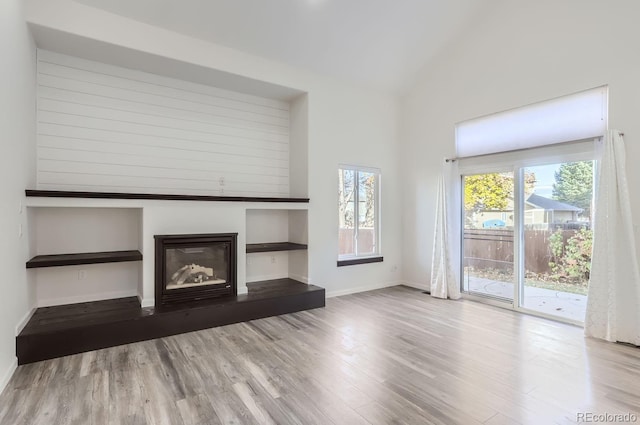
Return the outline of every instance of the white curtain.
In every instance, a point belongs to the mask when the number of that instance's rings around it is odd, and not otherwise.
[[[455,180],[458,175],[456,161],[445,162],[442,174],[439,178],[436,205],[436,216],[431,275],[431,286],[430,293],[432,297],[456,299],[460,298],[460,288],[459,273],[456,267],[459,263],[460,235],[460,220],[456,219],[459,213],[460,198],[459,193],[459,186]]]
[[[640,278],[626,175],[625,152],[623,137],[619,131],[611,130],[601,143],[596,181],[593,252],[585,324],[585,335],[612,341],[625,342],[640,345]]]

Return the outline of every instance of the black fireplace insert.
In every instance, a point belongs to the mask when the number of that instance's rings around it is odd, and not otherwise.
[[[237,294],[236,272],[237,250],[237,233],[218,234],[155,235],[155,303],[157,307],[198,300],[228,296],[233,296]]]

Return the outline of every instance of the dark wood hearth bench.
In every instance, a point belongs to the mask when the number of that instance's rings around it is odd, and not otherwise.
[[[28,323],[16,339],[16,349],[19,365],[104,348],[241,322],[317,308],[325,306],[325,290],[320,287],[304,284],[291,279],[278,279],[267,281],[248,283],[248,294],[196,302],[157,309],[153,307],[142,308],[136,297],[132,297],[59,306],[38,308]]]

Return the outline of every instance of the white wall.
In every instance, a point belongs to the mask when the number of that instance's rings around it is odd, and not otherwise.
[[[138,288],[141,274],[140,262],[120,262],[115,263],[38,268],[28,271],[35,275],[36,295],[36,307],[44,307],[126,297],[139,296]]]
[[[36,250],[35,255],[42,255],[108,251],[131,250],[140,249],[138,237],[140,232],[142,208],[43,208],[34,208],[30,229],[35,232],[36,240],[35,246]]]
[[[436,182],[444,157],[455,156],[454,139],[454,124],[460,121],[607,84],[609,88],[609,126],[624,131],[627,144],[628,161],[632,162],[640,158],[640,85],[637,80],[640,73],[640,30],[637,25],[637,18],[640,14],[640,3],[633,0],[621,0],[613,2],[570,0],[564,1],[543,0],[534,2],[505,2],[492,13],[477,17],[475,24],[431,62],[402,101],[401,108],[403,182],[404,194],[404,238],[405,278],[416,285],[425,285],[429,282],[433,235]],[[628,167],[630,188],[640,185],[640,167]],[[631,196],[636,221],[640,218],[640,198]]]
[[[137,250],[141,248],[139,239],[141,234],[142,208],[29,208],[31,216],[28,221],[30,233],[33,241],[30,247],[36,251],[31,255],[42,255],[127,250]],[[58,267],[37,268],[27,271],[35,282],[36,302],[37,307],[83,302],[139,295],[138,287],[141,267],[139,262],[125,262],[123,263],[98,264]]]
[[[394,266],[401,269],[401,200],[398,164],[397,103],[393,96],[358,87],[282,64],[144,24],[67,0],[30,0],[28,20],[39,33],[52,35],[42,41],[50,51],[56,49],[95,60],[138,68],[159,73],[162,69],[149,69],[166,57],[201,70],[206,68],[286,87],[307,93],[306,105],[301,103],[293,106],[308,109],[308,194],[310,198],[308,239],[309,276],[311,283],[325,287],[330,295],[393,284],[401,280],[400,272],[392,272]],[[337,268],[338,243],[337,190],[337,168],[339,163],[350,163],[380,168],[382,172],[382,252],[385,258],[383,263]],[[171,62],[171,73],[187,79],[192,68],[183,68]],[[56,44],[53,35],[58,35],[61,42]],[[304,192],[304,182],[296,191]]]
[[[285,242],[289,241],[289,212],[286,210],[252,210],[250,209],[246,211],[246,243],[250,244],[254,243]],[[254,253],[247,254],[246,273],[247,282],[284,278],[289,276],[289,252],[278,252]]]
[[[0,241],[0,268],[3,274],[0,283],[0,390],[2,390],[16,365],[15,348],[16,326],[25,318],[34,302],[33,294],[27,281],[25,263],[28,259],[27,234],[19,238],[19,225],[23,226],[26,232],[26,208],[18,208],[24,201],[24,188],[35,185],[35,47],[24,21],[22,0],[5,0],[0,3],[0,55],[2,62],[0,69],[0,178],[0,231],[3,236]]]
[[[398,176],[397,111],[395,101],[389,98],[360,92],[352,88],[331,85],[309,94],[309,126],[310,130],[309,151],[309,189],[311,201],[309,211],[309,275],[312,283],[327,288],[328,295],[337,295],[401,281],[402,256],[401,249],[401,182]],[[337,207],[338,163],[351,164],[379,168],[381,172],[381,252],[385,262],[337,268],[338,244],[338,220]]]
[[[188,82],[46,51],[38,50],[38,82],[37,183],[38,189],[193,194],[239,196],[289,196],[289,103]]]
[[[290,159],[289,163],[290,169],[290,197],[308,197],[308,167],[309,163],[308,150],[308,137],[309,133],[308,120],[308,95],[304,94],[299,96],[291,101],[290,110],[290,140],[295,142],[290,144]]]
[[[302,210],[288,210],[288,241],[290,242],[308,245],[308,234],[309,230],[308,211]],[[288,252],[289,267],[288,274],[290,278],[307,283],[309,283],[309,263],[307,250],[296,250]]]

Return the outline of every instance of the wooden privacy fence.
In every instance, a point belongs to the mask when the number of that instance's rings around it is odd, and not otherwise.
[[[354,229],[340,228],[339,231],[339,255],[354,253],[354,237],[353,239]],[[375,233],[373,228],[360,228],[358,238],[360,247],[370,247],[374,245]]]
[[[464,229],[464,265],[476,268],[491,268],[504,270],[513,269],[514,247],[514,230],[502,229]],[[525,229],[524,236],[525,266],[526,271],[537,273],[551,273],[550,263],[551,257],[549,238],[556,230]],[[578,230],[562,230],[564,244]]]

